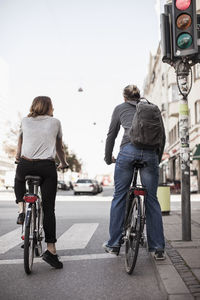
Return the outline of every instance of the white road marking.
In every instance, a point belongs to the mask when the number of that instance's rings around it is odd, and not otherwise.
[[[62,262],[69,261],[73,261],[90,260],[107,259],[113,258],[117,258],[117,256],[115,255],[110,254],[106,253],[101,253],[99,254],[88,254],[84,255],[66,256],[61,256],[60,259]],[[23,259],[13,259],[9,260],[0,260],[0,265],[12,265],[23,264]],[[40,258],[34,258],[34,264],[37,263],[43,263],[44,261]]]
[[[76,223],[71,226],[64,234],[60,236],[56,244],[56,246],[57,250],[68,249],[84,249],[87,245],[92,236],[96,230],[98,226],[98,223]]]
[[[0,254],[3,254],[10,250],[12,248],[16,246],[22,242],[21,237],[21,225],[20,228],[18,228],[2,236],[0,236]]]

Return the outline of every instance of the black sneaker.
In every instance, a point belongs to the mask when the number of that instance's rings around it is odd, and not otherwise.
[[[165,260],[166,258],[165,254],[163,249],[157,249],[155,252],[154,256],[155,260],[159,261],[160,260]]]
[[[105,252],[116,255],[117,256],[118,256],[120,251],[120,247],[119,246],[111,247],[107,245],[107,242],[106,242],[101,246],[104,248]]]
[[[18,216],[17,220],[17,224],[18,224],[22,225],[24,222],[25,217],[25,213],[20,213]]]
[[[63,263],[59,261],[57,253],[56,255],[55,255],[50,252],[47,250],[43,253],[42,258],[42,259],[53,267],[57,269],[59,269],[63,268]]]

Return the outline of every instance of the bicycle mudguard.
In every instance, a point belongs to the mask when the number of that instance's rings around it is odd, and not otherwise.
[[[31,217],[32,211],[31,212],[32,208],[32,207],[30,204],[27,209],[27,211],[25,221],[25,227],[30,226]]]

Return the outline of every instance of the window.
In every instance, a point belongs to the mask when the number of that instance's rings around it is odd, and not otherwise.
[[[195,124],[200,124],[200,100],[199,100],[195,102]]]
[[[196,80],[200,78],[200,65],[198,62],[194,67],[194,80]]]
[[[170,130],[169,135],[169,144],[171,145],[178,141],[179,137],[179,122]]]
[[[169,102],[171,102],[179,100],[179,92],[178,88],[176,84],[172,84],[169,89]]]

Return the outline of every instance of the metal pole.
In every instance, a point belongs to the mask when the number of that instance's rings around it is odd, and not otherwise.
[[[191,215],[190,192],[190,160],[189,137],[189,121],[188,123],[189,118],[188,101],[187,96],[189,92],[188,84],[189,70],[189,64],[183,61],[178,63],[176,70],[177,74],[177,80],[180,92],[179,120],[180,149],[181,171],[181,198],[182,220],[182,240],[187,241],[191,241]]]

